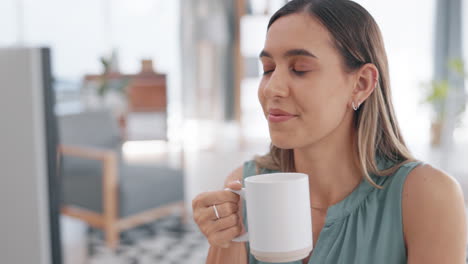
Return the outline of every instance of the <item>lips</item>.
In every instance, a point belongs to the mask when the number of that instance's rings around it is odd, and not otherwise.
[[[273,109],[269,109],[268,119],[270,122],[277,123],[285,122],[292,119],[297,117],[298,116],[280,109],[275,109],[271,108]]]

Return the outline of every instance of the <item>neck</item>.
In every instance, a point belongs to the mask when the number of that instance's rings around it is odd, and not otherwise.
[[[352,192],[360,182],[362,178],[361,173],[357,165],[357,161],[353,138],[353,132],[344,129],[341,134],[339,128],[325,138],[311,146],[302,148],[294,149],[294,155],[296,171],[309,174],[309,181],[311,206],[315,208],[325,208],[337,203],[342,200]]]

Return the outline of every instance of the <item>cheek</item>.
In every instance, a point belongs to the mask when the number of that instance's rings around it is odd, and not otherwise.
[[[265,100],[263,89],[264,90],[262,83],[259,86],[259,87],[257,91],[257,96],[260,103],[262,107],[263,108],[264,108],[264,104]]]
[[[307,117],[317,115],[326,103],[324,99],[326,96],[323,89],[316,85],[312,84],[307,84],[309,85],[296,86],[293,92],[294,101],[296,102],[299,111]]]
[[[324,89],[315,89],[311,91],[304,92],[296,95],[296,99],[303,115],[303,119],[308,131],[312,128],[315,130],[327,130],[339,123],[343,116],[346,104],[344,103],[341,95],[334,92],[330,86],[320,86]]]

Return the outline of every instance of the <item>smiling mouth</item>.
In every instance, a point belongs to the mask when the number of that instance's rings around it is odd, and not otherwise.
[[[297,117],[298,116],[292,115],[279,115],[269,114],[268,116],[268,120],[273,123],[280,123],[288,121]]]

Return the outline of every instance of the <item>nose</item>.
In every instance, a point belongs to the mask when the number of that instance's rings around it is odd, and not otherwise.
[[[275,70],[267,81],[264,87],[263,92],[265,97],[267,98],[284,97],[288,97],[289,95],[289,88],[288,86],[286,77],[282,74],[280,70],[276,69],[278,70]]]

